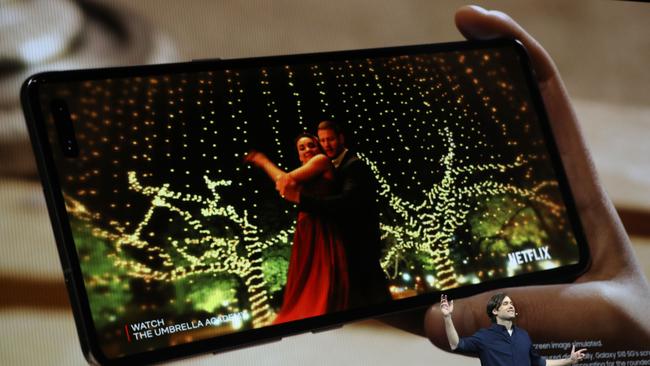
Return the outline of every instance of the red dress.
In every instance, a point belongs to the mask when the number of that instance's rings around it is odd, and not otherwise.
[[[277,324],[346,309],[348,304],[349,282],[346,256],[339,229],[331,220],[316,214],[300,211],[297,220],[282,307],[273,323]],[[324,196],[332,193],[333,183],[319,176],[303,186],[303,191],[307,191],[311,194]]]

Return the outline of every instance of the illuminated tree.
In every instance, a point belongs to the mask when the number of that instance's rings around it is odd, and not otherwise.
[[[538,192],[543,188],[557,184],[546,180],[530,190],[494,180],[482,180],[468,179],[473,175],[481,177],[487,172],[504,173],[511,169],[518,168],[528,163],[527,159],[520,155],[512,162],[505,164],[494,163],[467,165],[457,165],[456,160],[456,146],[451,132],[446,127],[441,131],[446,139],[447,149],[440,162],[444,173],[442,179],[431,186],[424,194],[425,198],[418,202],[409,202],[394,194],[390,183],[383,177],[376,164],[362,154],[359,155],[371,168],[381,187],[379,194],[396,214],[398,219],[393,223],[381,222],[382,237],[389,245],[382,260],[382,266],[393,278],[397,276],[399,269],[399,259],[406,252],[417,251],[431,257],[438,289],[447,289],[456,287],[460,284],[451,257],[453,245],[461,245],[455,239],[458,229],[466,222],[468,215],[472,212],[474,203],[482,198],[486,199],[505,194],[512,194],[542,205],[557,217],[561,216],[562,207],[552,201],[545,195]]]
[[[543,133],[522,75],[514,75],[516,55],[490,51],[463,53],[342,60],[319,64],[276,65],[259,69],[251,68],[85,82],[69,93],[82,96],[76,105],[70,100],[73,121],[81,127],[78,142],[85,149],[79,159],[64,159],[63,183],[69,208],[101,212],[101,217],[85,212],[95,239],[109,249],[100,253],[127,281],[165,287],[164,301],[183,298],[196,310],[210,312],[236,298],[242,308],[251,309],[256,327],[272,320],[271,306],[280,304],[270,297],[281,292],[286,280],[295,207],[281,201],[267,177],[242,163],[242,154],[250,148],[266,152],[283,170],[297,166],[293,137],[306,130],[313,132],[318,121],[332,118],[344,128],[347,146],[368,164],[381,185],[381,233],[387,249],[381,263],[394,284],[411,286],[416,274],[431,274],[430,288],[449,289],[470,281],[464,274],[484,269],[475,262],[464,264],[468,252],[500,253],[529,243],[573,241],[560,235],[568,222]],[[132,300],[134,305],[150,306],[149,299],[143,296]],[[180,304],[170,315],[183,314]]]
[[[125,225],[112,220],[110,230],[95,228],[92,234],[98,238],[107,238],[114,245],[113,253],[107,255],[113,259],[115,266],[126,271],[129,276],[149,281],[175,282],[188,277],[207,274],[225,274],[238,277],[242,282],[247,292],[255,328],[270,323],[275,315],[269,305],[268,285],[263,273],[262,253],[270,247],[280,243],[288,243],[290,231],[282,230],[269,239],[261,241],[258,227],[249,221],[247,210],[240,211],[232,205],[222,204],[218,188],[231,186],[232,182],[225,180],[214,181],[204,175],[205,184],[212,193],[212,197],[207,198],[194,194],[185,194],[171,190],[169,184],[164,184],[160,187],[142,186],[135,172],[128,172],[129,189],[150,198],[150,205],[144,216],[133,230],[128,230]],[[147,235],[148,230],[159,229],[150,227],[152,219],[157,211],[166,211],[181,218],[185,224],[183,228],[184,234],[179,237],[167,237],[162,244],[150,238],[156,235]],[[204,223],[214,217],[218,218],[230,235],[215,235]],[[159,267],[147,261],[132,259],[128,251],[133,248],[147,252],[150,259],[162,261]],[[68,198],[68,209],[78,216],[89,215],[81,203]],[[200,215],[194,215],[188,206],[200,206]],[[205,296],[200,296],[204,304],[216,301]],[[236,226],[231,229],[228,225]]]

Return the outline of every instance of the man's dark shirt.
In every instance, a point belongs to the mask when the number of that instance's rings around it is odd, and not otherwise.
[[[513,326],[513,332],[511,336],[505,326],[494,323],[489,327],[477,331],[473,336],[460,338],[456,352],[478,354],[482,366],[521,366],[525,365],[540,366],[546,366],[546,359],[534,352],[532,342],[526,331],[520,328]]]

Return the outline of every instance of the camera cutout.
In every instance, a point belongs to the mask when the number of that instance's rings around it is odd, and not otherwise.
[[[71,158],[75,158],[79,156],[79,151],[70,114],[67,106],[64,100],[56,99],[51,102],[51,109],[59,140],[64,156]]]

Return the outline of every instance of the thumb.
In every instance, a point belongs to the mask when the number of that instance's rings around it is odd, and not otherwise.
[[[557,76],[557,70],[551,58],[542,46],[514,20],[508,15],[499,11],[489,11],[478,6],[473,5],[471,6],[464,6],[458,9],[455,15],[455,20],[457,28],[467,39],[474,40],[478,40],[500,38],[515,38],[522,42],[528,52],[539,82],[543,82]]]

